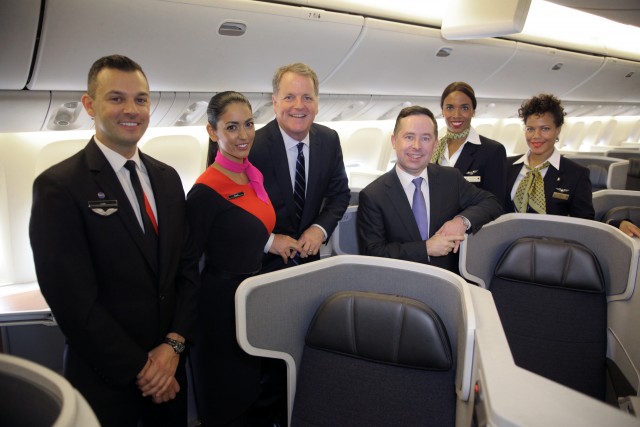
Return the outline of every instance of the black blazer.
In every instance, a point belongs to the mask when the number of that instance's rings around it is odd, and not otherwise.
[[[547,214],[577,217],[577,218],[594,219],[595,213],[592,201],[592,190],[589,175],[589,169],[573,161],[562,156],[560,160],[560,166],[559,170],[550,165],[544,177],[545,194]],[[515,212],[515,207],[511,198],[511,193],[517,177],[523,166],[522,163],[514,164],[522,155],[508,157],[507,190],[504,205],[505,212]]]
[[[357,218],[357,229],[361,254],[400,259],[434,265],[458,273],[458,255],[453,253],[442,257],[427,257],[426,242],[422,239],[410,206],[395,169],[395,167],[361,190]],[[429,236],[433,235],[447,221],[458,215],[464,215],[472,224],[472,232],[477,232],[483,225],[502,215],[502,209],[498,200],[494,195],[467,182],[457,169],[433,164],[429,164],[427,169],[430,207]]]
[[[465,144],[454,167],[460,171],[464,177],[479,188],[486,190],[492,193],[500,200],[504,199],[506,192],[506,151],[505,146],[498,142],[480,135],[481,145],[469,143]],[[475,182],[479,178],[481,182]]]
[[[302,217],[299,224],[296,218],[292,187],[284,141],[277,121],[273,120],[265,126],[257,131],[249,159],[251,163],[261,171],[264,176],[264,185],[276,212],[276,223],[273,233],[289,235],[297,239],[311,224],[317,224],[323,227],[330,237],[349,204],[350,194],[338,133],[327,127],[313,123],[310,130],[309,165],[306,199]],[[272,254],[266,254],[263,263],[263,271],[270,271],[285,267],[280,257]]]
[[[143,233],[130,203],[114,171],[92,138],[82,151],[43,172],[34,182],[32,211],[29,231],[39,286],[72,350],[107,383],[123,386],[134,383],[136,376],[146,363],[148,351],[160,344],[167,333],[174,331],[190,339],[195,316],[198,278],[197,257],[186,226],[184,193],[179,176],[173,168],[141,153],[141,158],[147,169],[156,201],[159,227],[158,262],[154,263],[143,244]],[[117,211],[109,215],[101,215],[90,209],[90,202],[108,200],[117,202]]]

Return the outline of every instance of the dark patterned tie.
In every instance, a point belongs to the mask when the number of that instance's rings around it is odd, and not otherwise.
[[[544,181],[542,176],[540,170],[549,166],[549,162],[545,161],[539,168],[532,168],[527,165],[524,165],[528,171],[524,178],[520,183],[516,191],[514,198],[514,204],[517,211],[522,213],[526,213],[529,205],[535,212],[542,214],[546,214],[546,201],[544,189]]]
[[[294,199],[296,207],[296,216],[298,220],[298,223],[300,223],[305,202],[306,184],[305,161],[303,150],[304,144],[301,142],[297,144],[298,153],[296,162],[296,166],[294,188]]]
[[[422,238],[424,240],[428,240],[428,220],[426,208],[426,204],[424,196],[421,190],[422,177],[416,177],[412,182],[415,187],[413,198],[412,210]]]

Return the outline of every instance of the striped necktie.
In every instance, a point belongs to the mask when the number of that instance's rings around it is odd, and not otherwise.
[[[306,194],[306,184],[305,161],[303,150],[304,144],[305,143],[301,142],[297,144],[298,153],[296,161],[296,165],[294,187],[294,199],[296,207],[296,217],[300,223],[304,207]]]

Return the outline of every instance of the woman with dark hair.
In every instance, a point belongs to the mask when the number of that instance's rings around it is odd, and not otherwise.
[[[203,426],[224,425],[243,426],[251,423],[252,411],[260,391],[261,359],[247,354],[237,345],[236,336],[234,296],[239,283],[260,271],[264,247],[275,224],[275,212],[264,188],[262,175],[247,159],[253,143],[255,132],[251,106],[245,95],[229,91],[216,94],[209,102],[207,131],[211,142],[218,146],[214,161],[197,180],[187,197],[187,212],[199,255],[204,254],[201,276],[201,289],[195,343],[191,351],[192,370],[197,409]]]
[[[465,82],[453,82],[446,87],[441,96],[441,102],[442,113],[447,125],[447,133],[441,139],[433,154],[431,162],[457,168],[467,180],[477,186],[494,194],[500,201],[504,200],[506,192],[506,150],[502,144],[478,134],[476,130],[471,126],[471,120],[475,113],[477,102],[473,88]]]
[[[525,155],[512,158],[507,172],[507,186],[509,194],[505,201],[505,212],[526,212],[569,216],[590,219],[594,219],[595,214],[592,199],[592,191],[588,169],[562,156],[555,148],[566,114],[560,100],[549,94],[541,94],[524,101],[518,111],[525,125],[525,137],[529,150]]]

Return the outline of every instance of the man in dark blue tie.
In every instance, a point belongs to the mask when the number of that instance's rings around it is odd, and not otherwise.
[[[413,106],[402,109],[398,116],[391,141],[397,156],[397,166],[360,191],[357,224],[360,249],[363,254],[401,259],[430,264],[458,273],[458,247],[467,232],[475,232],[488,222],[498,217],[502,212],[502,207],[494,195],[467,182],[457,169],[429,164],[433,150],[437,143],[437,123],[433,114],[428,108]]]
[[[256,132],[254,144],[249,159],[264,175],[264,185],[276,212],[276,224],[272,235],[267,243],[261,272],[268,272],[319,259],[320,247],[330,236],[347,208],[350,195],[338,133],[333,129],[314,123],[318,108],[319,83],[316,73],[306,64],[296,63],[281,67],[274,75],[272,97],[275,119]]]

